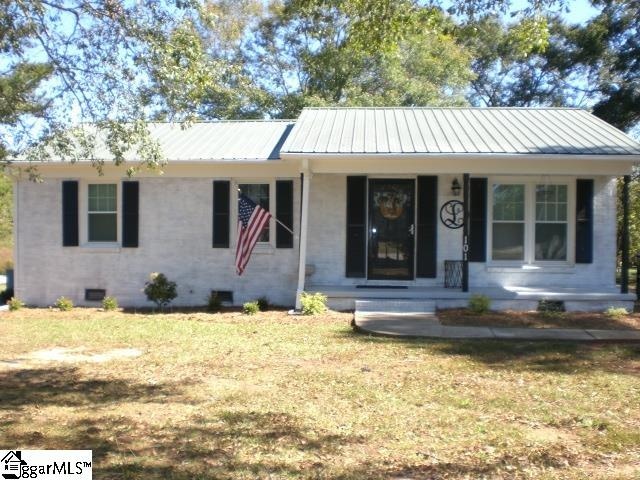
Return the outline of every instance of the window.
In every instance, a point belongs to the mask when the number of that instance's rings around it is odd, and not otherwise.
[[[493,223],[492,236],[493,240],[492,251],[492,259],[497,260],[524,260],[525,240],[525,185],[508,185],[500,184],[493,186]]]
[[[259,184],[240,184],[238,187],[241,193],[243,194],[255,203],[270,212],[270,184]],[[268,222],[258,240],[258,242],[263,242],[268,243],[270,240],[270,227]]]
[[[570,215],[571,209],[570,200],[572,193],[568,184],[552,184],[526,180],[511,183],[507,181],[493,183],[491,191],[491,238],[489,250],[493,261],[525,263],[546,262],[567,262],[573,252],[570,247],[574,233],[570,227],[571,223]]]
[[[561,261],[567,259],[567,185],[536,185],[536,214],[535,237],[535,260],[552,260]]]
[[[117,242],[117,184],[88,184],[88,242]]]

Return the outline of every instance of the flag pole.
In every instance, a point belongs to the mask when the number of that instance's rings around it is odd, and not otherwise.
[[[294,232],[290,228],[285,225],[279,220],[274,217],[273,217],[275,221],[287,231],[293,235],[294,235]],[[242,192],[240,188],[236,188],[240,195]]]
[[[294,233],[290,228],[285,225],[279,220],[274,217],[274,220],[281,226],[286,230],[293,235]]]

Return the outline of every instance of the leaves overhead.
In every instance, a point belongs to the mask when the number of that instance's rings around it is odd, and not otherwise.
[[[110,158],[119,164],[131,156],[142,159],[142,166],[159,167],[165,162],[146,125],[149,120],[191,121],[232,118],[295,117],[304,106],[347,105],[456,105],[468,102],[484,105],[594,105],[595,113],[625,130],[633,127],[640,119],[638,19],[638,1],[592,0],[601,13],[583,25],[570,25],[557,14],[568,3],[563,0],[532,0],[516,7],[508,0],[424,1],[414,0],[142,0],[130,3],[113,0],[0,0],[0,51],[4,57],[0,73],[0,160],[28,151],[30,158],[48,159],[55,154],[69,160],[88,157],[100,170]],[[90,148],[96,131],[83,126],[90,122],[103,130],[109,158],[97,158]]]

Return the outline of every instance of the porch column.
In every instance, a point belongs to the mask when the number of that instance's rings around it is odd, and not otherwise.
[[[623,189],[622,193],[623,213],[622,238],[621,241],[621,264],[621,293],[628,293],[628,285],[629,277],[628,279],[629,261],[629,190],[630,176],[626,174],[623,178]]]
[[[306,266],[306,255],[308,232],[308,214],[309,200],[310,182],[312,174],[308,166],[308,161],[304,159],[302,173],[303,177],[302,182],[302,204],[301,209],[300,232],[299,255],[299,262],[298,281],[296,293],[296,300],[295,309],[300,311],[301,307],[300,297],[305,288]]]
[[[469,240],[470,207],[469,203],[470,197],[470,175],[466,172],[463,176],[463,207],[464,211],[463,220],[463,248],[462,257],[463,261],[462,270],[462,292],[468,292],[469,288],[469,269],[468,262]]]

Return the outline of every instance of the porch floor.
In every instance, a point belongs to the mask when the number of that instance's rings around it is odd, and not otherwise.
[[[552,300],[563,301],[567,310],[604,310],[610,306],[632,308],[636,297],[634,293],[622,294],[616,287],[606,288],[524,287],[515,286],[499,287],[471,287],[467,293],[460,289],[446,288],[439,286],[408,286],[404,288],[386,288],[382,287],[362,288],[355,286],[310,284],[306,286],[305,291],[322,293],[328,297],[329,305],[337,309],[354,309],[356,300],[377,299],[396,299],[429,300],[436,301],[436,308],[453,308],[466,306],[470,297],[476,294],[485,295],[491,299],[493,308],[497,310],[511,309],[518,310],[531,310],[537,308],[537,302],[541,300]]]

